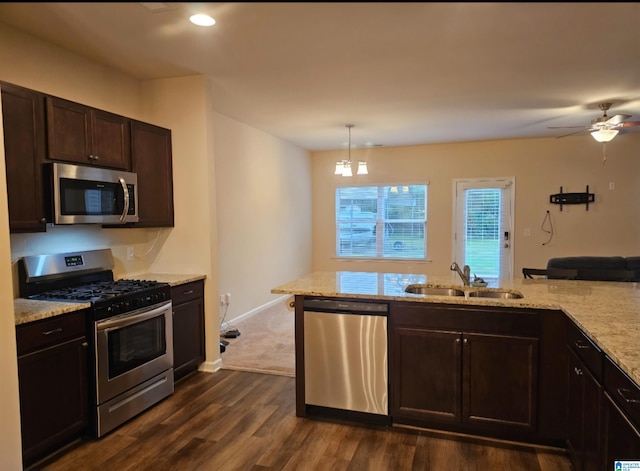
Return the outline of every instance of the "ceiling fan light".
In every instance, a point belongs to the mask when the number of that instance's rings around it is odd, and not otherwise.
[[[367,164],[366,161],[359,161],[358,163],[357,174],[360,175],[364,175],[368,174]]]
[[[619,131],[615,129],[599,129],[599,130],[591,132],[592,137],[599,142],[609,142],[617,135]]]
[[[215,24],[215,19],[214,19],[208,15],[204,14],[195,14],[191,16],[190,16],[189,20],[194,24],[200,26],[211,26]]]

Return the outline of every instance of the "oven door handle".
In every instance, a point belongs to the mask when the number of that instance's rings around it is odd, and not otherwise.
[[[130,313],[99,321],[96,324],[96,329],[100,331],[116,329],[134,323],[143,321],[155,317],[168,310],[171,311],[171,301],[149,311],[144,311],[137,314]]]
[[[120,221],[124,221],[128,213],[130,198],[129,192],[128,189],[126,182],[123,177],[119,177],[119,181],[123,189],[124,195],[123,212],[120,217]]]

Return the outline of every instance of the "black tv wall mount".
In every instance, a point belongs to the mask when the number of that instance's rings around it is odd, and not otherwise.
[[[586,210],[588,211],[589,207],[589,203],[593,203],[595,200],[595,196],[593,193],[589,193],[589,187],[587,184],[585,193],[563,193],[563,186],[560,187],[560,193],[550,195],[550,203],[560,205],[560,212],[564,204],[586,204]]]

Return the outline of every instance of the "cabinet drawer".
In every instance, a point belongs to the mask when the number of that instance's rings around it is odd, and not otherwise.
[[[533,312],[518,311],[505,308],[496,307],[486,308],[475,306],[453,307],[446,305],[442,305],[426,303],[394,303],[391,308],[390,321],[392,326],[409,326],[482,333],[517,335],[529,337],[539,337],[539,317],[537,313]]]
[[[16,331],[17,350],[19,356],[69,340],[80,337],[85,337],[85,311],[81,311],[76,313],[58,316],[53,318],[17,326]]]
[[[175,306],[194,299],[204,296],[204,285],[203,281],[196,281],[181,285],[175,286],[171,288],[172,304]]]
[[[640,428],[640,387],[621,370],[613,362],[609,357],[606,357],[604,364],[604,384],[605,388],[611,397],[628,416],[635,427]]]
[[[595,379],[600,382],[602,381],[603,359],[604,356],[599,348],[572,322],[569,322],[568,333],[568,343],[571,349],[576,352],[576,353],[583,363],[588,367]]]

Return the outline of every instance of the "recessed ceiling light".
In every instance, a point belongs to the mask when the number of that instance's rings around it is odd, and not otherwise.
[[[194,14],[189,18],[192,23],[199,26],[211,26],[215,24],[215,20],[211,17],[209,15],[203,14]]]

